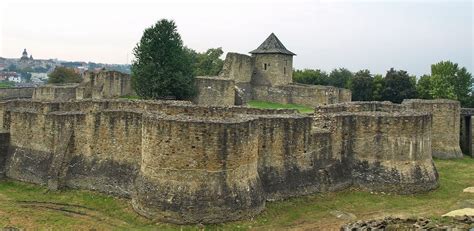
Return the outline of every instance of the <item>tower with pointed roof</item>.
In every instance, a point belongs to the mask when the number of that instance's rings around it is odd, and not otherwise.
[[[250,52],[254,62],[254,72],[252,78],[252,83],[256,85],[273,86],[285,85],[292,83],[292,70],[293,56],[296,54],[288,50],[276,36],[273,32],[257,49]]]
[[[29,60],[28,54],[26,50],[26,48],[25,48],[20,59],[21,61],[25,61]]]

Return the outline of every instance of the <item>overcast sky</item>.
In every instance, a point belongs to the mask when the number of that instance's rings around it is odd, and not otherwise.
[[[384,73],[391,67],[406,70],[410,73],[418,75],[429,73],[431,64],[442,60],[450,60],[468,68],[473,73],[473,44],[473,0],[455,1],[401,1],[371,1],[261,0],[190,0],[156,1],[134,0],[115,1],[111,0],[53,1],[0,0],[0,57],[19,58],[24,48],[35,58],[55,58],[72,61],[88,61],[108,63],[128,63],[133,59],[132,50],[141,37],[143,30],[162,18],[175,20],[185,45],[198,51],[204,51],[208,48],[221,47],[227,52],[237,52],[246,54],[257,47],[271,32],[275,33],[289,50],[297,54],[293,62],[296,68],[311,68],[329,71],[334,68],[345,67],[353,71],[368,69],[375,73]]]

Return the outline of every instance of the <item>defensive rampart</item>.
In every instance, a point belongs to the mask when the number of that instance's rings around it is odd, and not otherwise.
[[[14,179],[45,185],[54,190],[66,187],[95,190],[132,199],[132,205],[137,212],[152,219],[177,223],[213,223],[241,219],[255,215],[264,209],[266,200],[283,199],[294,196],[342,189],[353,185],[369,190],[408,193],[424,192],[437,186],[437,175],[431,160],[431,117],[430,113],[396,112],[400,105],[371,103],[367,104],[340,104],[318,108],[313,116],[297,114],[295,110],[266,110],[241,107],[205,107],[193,105],[189,102],[166,101],[88,100],[59,101],[12,100],[0,102],[0,126],[5,132],[0,132],[0,165],[0,173]]]
[[[432,142],[433,156],[439,158],[445,159],[454,158],[462,158],[463,154],[460,148],[460,114],[461,110],[459,101],[442,99],[436,100],[431,100],[412,99],[408,100],[404,100],[403,105],[413,110],[423,112],[428,112],[433,115],[432,134]]]
[[[0,88],[0,100],[20,99],[27,98],[32,98],[33,92],[35,88],[33,87],[14,87],[12,88]]]

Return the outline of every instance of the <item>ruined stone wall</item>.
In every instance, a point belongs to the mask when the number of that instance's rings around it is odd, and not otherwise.
[[[404,100],[403,105],[416,111],[427,112],[432,113],[433,117],[432,134],[432,142],[433,156],[439,158],[445,159],[452,158],[461,158],[463,154],[460,148],[459,142],[460,132],[460,103],[457,101],[440,99],[438,100],[431,100],[411,99],[409,100]]]
[[[84,98],[89,98],[91,97],[96,99],[105,98],[117,98],[123,96],[134,95],[135,93],[132,88],[131,83],[131,77],[130,75],[115,71],[103,71],[99,72],[85,72],[83,78],[85,79],[81,85],[85,89],[78,90],[82,92],[77,94]]]
[[[331,132],[332,151],[334,156],[343,160],[349,160],[352,173],[352,180],[355,185],[372,191],[396,192],[401,194],[428,191],[437,187],[437,173],[431,158],[431,114],[411,111],[400,106],[389,103],[373,102],[357,102],[353,103],[340,104],[317,107],[315,111],[315,125],[320,128],[327,129]]]
[[[0,88],[0,100],[18,99],[25,98],[32,98],[33,92],[35,88],[33,87],[15,87],[13,88]]]
[[[76,98],[76,88],[80,85],[78,84],[68,84],[66,85],[46,85],[35,88],[32,96],[33,100],[37,100],[58,101],[62,101],[75,100]]]
[[[292,84],[288,85],[275,87],[261,86],[255,86],[252,88],[253,94],[253,99],[257,100],[275,102],[285,104],[291,103],[313,107],[320,105],[332,104],[346,102],[350,102],[351,93],[350,90],[332,87],[330,86],[305,85],[301,84]]]
[[[322,106],[317,108],[313,117],[297,114],[295,110],[266,110],[241,107],[209,107],[193,105],[189,102],[126,100],[90,100],[56,101],[13,100],[0,102],[0,126],[9,133],[9,150],[4,160],[6,177],[46,185],[52,190],[66,187],[96,190],[107,193],[131,198],[134,209],[141,214],[155,220],[177,223],[215,223],[251,217],[264,209],[265,200],[282,199],[294,196],[342,189],[353,185],[373,191],[387,191],[399,193],[410,193],[427,191],[437,186],[437,175],[431,160],[430,150],[431,114],[400,111],[402,107],[386,103],[360,103]]]
[[[264,189],[267,194],[267,198],[272,200],[283,199],[294,196],[311,194],[312,193],[344,188],[350,185],[351,181],[347,167],[341,161],[337,160],[332,157],[329,134],[323,131],[316,132],[311,130],[312,120],[309,116],[291,115],[267,115],[265,116],[260,116],[261,123],[259,145],[259,161],[258,170]]]
[[[285,85],[289,84],[293,82],[292,77],[292,68],[293,56],[289,55],[279,54],[255,54],[251,57],[254,59],[254,72],[252,78],[252,84],[258,86],[276,86]]]
[[[144,123],[142,164],[137,182],[137,195],[133,199],[134,208],[142,214],[150,218],[161,217],[168,221],[176,223],[212,223],[224,220],[233,220],[253,216],[263,209],[265,200],[261,184],[257,174],[258,146],[257,123],[256,119],[234,118],[229,118],[224,121],[204,118],[192,118],[180,116],[165,117],[155,116],[145,117]]]
[[[252,78],[253,70],[253,61],[251,57],[247,55],[236,53],[229,52],[226,56],[221,72],[219,74],[220,77],[232,79],[234,80],[236,84],[243,83],[250,83]]]
[[[234,80],[226,78],[218,77],[205,77],[201,76],[195,78],[195,84],[198,92],[193,101],[195,103],[201,105],[206,105],[229,106],[234,105],[235,97],[235,84]]]

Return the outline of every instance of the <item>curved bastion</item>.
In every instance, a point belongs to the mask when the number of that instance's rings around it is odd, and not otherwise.
[[[431,159],[431,114],[414,112],[399,104],[368,102],[345,103],[318,107],[312,115],[299,114],[294,110],[255,109],[244,107],[217,107],[193,105],[187,101],[102,100],[89,99],[64,101],[13,100],[0,102],[0,126],[4,129],[0,134],[0,174],[13,179],[44,185],[51,189],[72,188],[94,190],[131,199],[134,210],[150,219],[181,224],[192,223],[216,223],[253,217],[264,209],[266,200],[275,200],[321,192],[339,190],[354,186],[373,191],[384,191],[398,193],[422,193],[437,186],[437,174]]]
[[[353,102],[351,103],[337,104],[317,107],[315,113],[315,124],[330,130],[333,144],[333,152],[341,158],[350,160],[351,175],[354,185],[372,191],[391,192],[405,194],[428,191],[438,186],[438,175],[431,156],[431,127],[432,117],[430,113],[409,110],[400,105],[387,102]]]

